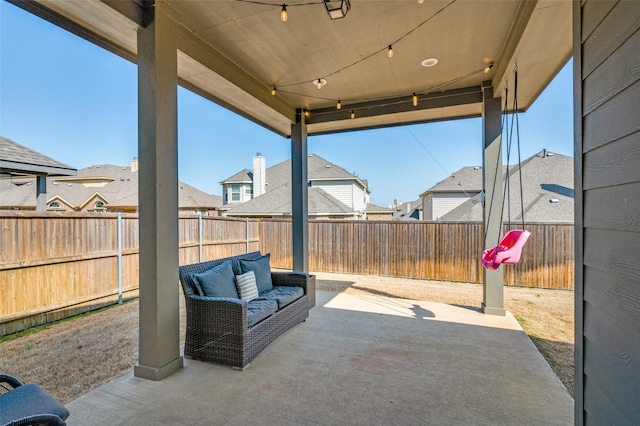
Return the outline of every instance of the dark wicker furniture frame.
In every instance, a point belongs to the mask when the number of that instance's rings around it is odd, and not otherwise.
[[[183,266],[178,269],[186,303],[186,331],[184,357],[229,365],[237,369],[245,369],[255,357],[280,335],[295,325],[304,321],[308,316],[308,312],[315,304],[315,276],[302,273],[280,272],[271,272],[273,286],[300,286],[305,291],[303,296],[252,327],[247,327],[247,302],[239,299],[197,296],[191,274],[202,272],[231,259],[234,273],[240,274],[238,259],[257,259],[261,252],[253,252],[236,256]]]

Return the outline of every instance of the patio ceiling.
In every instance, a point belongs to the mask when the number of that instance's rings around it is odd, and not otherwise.
[[[351,9],[344,19],[331,20],[321,1],[292,0],[286,4],[289,18],[285,23],[280,20],[281,5],[229,0],[205,1],[168,0],[178,24],[178,72],[181,85],[283,136],[290,136],[297,108],[308,110],[308,135],[341,131],[478,116],[482,113],[482,83],[490,80],[496,94],[502,94],[506,84],[513,88],[513,71],[517,64],[519,71],[518,104],[525,111],[571,56],[571,2],[566,0],[512,1],[425,0],[421,5],[415,0],[373,1],[351,0]],[[12,2],[132,61],[136,60],[136,31],[144,25],[142,1],[94,0],[35,1],[13,0]],[[427,58],[438,58],[437,65],[427,68],[420,63]],[[320,77],[328,82],[319,91],[312,82]],[[391,59],[386,53],[391,43],[395,54]],[[412,102],[413,92],[420,98],[417,107]],[[270,94],[274,85],[277,89],[275,97]],[[340,111],[335,107],[339,99],[342,105]],[[492,64],[487,74],[483,69]]]

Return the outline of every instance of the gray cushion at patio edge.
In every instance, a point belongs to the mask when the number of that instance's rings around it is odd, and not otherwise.
[[[69,411],[61,404],[46,392],[37,384],[26,384],[1,395],[0,402],[0,424],[4,424],[17,419],[38,414],[54,414],[64,420],[69,416]]]
[[[274,300],[263,300],[255,299],[247,303],[247,318],[248,326],[250,327],[254,325],[273,314],[278,310],[278,303]]]
[[[221,264],[216,266],[201,273],[193,274],[193,280],[197,287],[201,291],[201,295],[213,297],[225,297],[238,299],[239,297],[235,282],[235,277],[231,266],[231,262],[227,261]]]

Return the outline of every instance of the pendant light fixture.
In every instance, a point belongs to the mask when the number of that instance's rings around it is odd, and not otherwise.
[[[324,0],[324,5],[328,14],[332,20],[344,18],[350,9],[350,0]]]
[[[392,45],[389,45],[388,47],[387,54],[389,58],[392,58],[394,53],[393,50]]]
[[[341,102],[342,101],[338,100],[336,107],[339,111],[340,110],[342,106],[341,103]]]
[[[283,4],[280,16],[280,18],[282,22],[286,22],[288,18],[288,12],[287,14],[286,4]]]
[[[418,104],[418,98],[415,92],[414,91],[412,98],[412,102],[414,107],[416,107]]]

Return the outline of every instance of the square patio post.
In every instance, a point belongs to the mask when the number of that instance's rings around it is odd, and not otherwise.
[[[176,24],[168,5],[161,0],[145,9],[145,27],[138,31],[138,53],[139,175],[139,239],[140,243],[139,262],[139,362],[134,368],[135,376],[159,381],[184,364],[180,353],[179,330],[178,224],[177,97],[177,67]]]
[[[307,145],[307,129],[304,116],[304,112],[301,108],[296,110],[296,121],[291,127],[292,159],[292,167],[291,171],[292,185],[292,239],[293,271],[308,273],[308,180]]]
[[[503,190],[501,122],[501,98],[494,98],[491,80],[482,83],[483,99],[482,121],[483,125],[483,186],[484,200],[483,207],[484,229],[484,248],[491,248],[497,244],[502,234],[502,211],[504,195]],[[483,267],[483,298],[482,309],[485,314],[505,316],[503,281],[503,270],[500,266],[497,270],[489,270]]]

